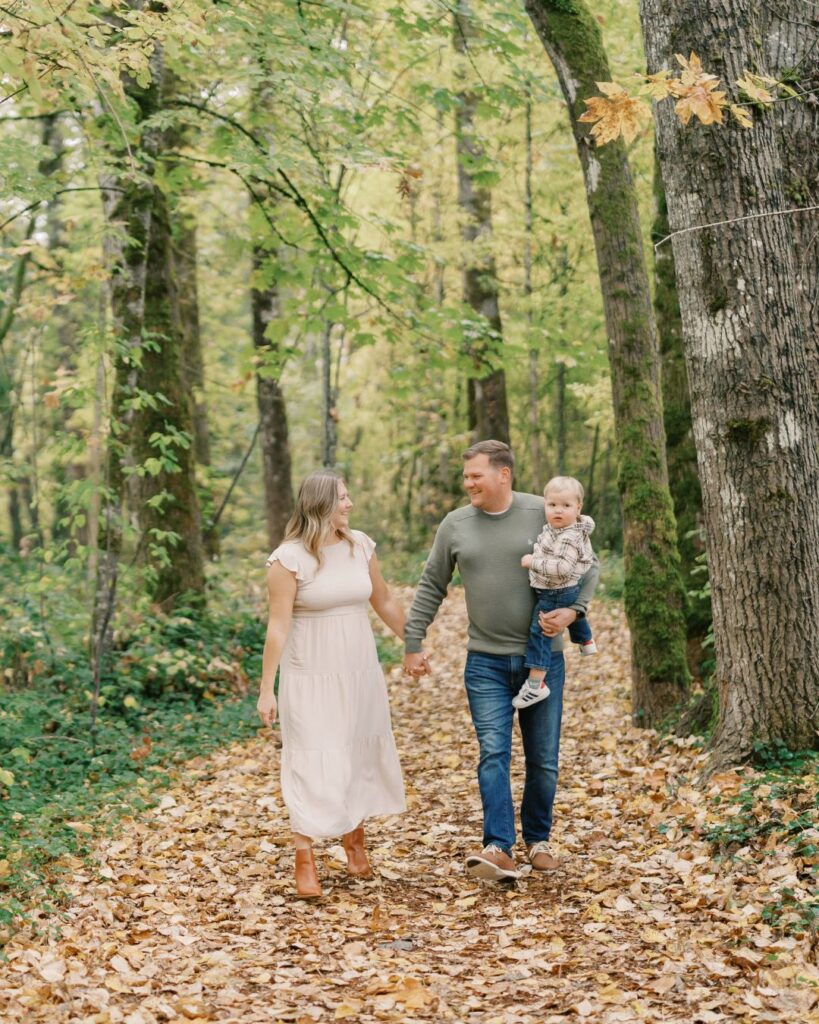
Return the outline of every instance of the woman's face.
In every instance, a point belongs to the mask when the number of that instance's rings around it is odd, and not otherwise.
[[[331,518],[332,529],[336,531],[349,528],[349,513],[353,506],[353,502],[350,498],[344,481],[338,480],[337,502]]]

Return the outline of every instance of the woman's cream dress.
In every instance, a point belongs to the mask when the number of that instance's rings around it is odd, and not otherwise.
[[[406,809],[403,781],[392,731],[387,691],[366,609],[372,590],[368,563],[376,544],[361,531],[351,531],[355,542],[352,551],[346,540],[323,548],[321,567],[299,541],[286,541],[273,552],[266,564],[277,561],[296,575],[297,587],[292,622],[280,663],[279,708],[282,738],[281,787],[293,830],[314,838],[339,836],[352,830],[370,816],[395,814]]]

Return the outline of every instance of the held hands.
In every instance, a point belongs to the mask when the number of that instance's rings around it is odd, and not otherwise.
[[[531,567],[532,559],[532,554],[527,554],[522,556],[520,564],[524,568],[528,569]]]
[[[577,619],[577,614],[572,608],[559,608],[548,612],[541,612],[539,616],[539,623],[544,635],[549,637],[553,637],[559,634],[565,628],[572,624]]]
[[[431,674],[427,653],[423,652],[405,654],[403,665],[404,673],[415,678]]]
[[[271,728],[277,717],[277,702],[275,696],[271,693],[261,693],[257,703],[257,711],[264,726]]]

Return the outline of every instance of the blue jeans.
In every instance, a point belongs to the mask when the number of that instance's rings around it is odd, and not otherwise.
[[[535,589],[537,600],[530,623],[528,641],[525,654],[525,665],[530,668],[548,669],[550,665],[552,638],[544,635],[539,623],[539,614],[561,608],[569,608],[577,599],[579,592],[579,584],[559,589]],[[583,643],[592,639],[592,632],[589,624],[585,617],[577,620],[568,627],[571,643]],[[547,675],[551,686],[551,671]]]
[[[522,655],[499,655],[469,651],[466,664],[465,683],[472,718],[479,744],[478,779],[484,818],[483,845],[495,844],[509,855],[515,843],[515,817],[511,791],[510,772],[514,709],[511,702],[528,675]],[[562,651],[552,652],[549,668],[550,695],[544,700],[520,712],[519,721],[525,757],[525,781],[521,809],[521,823],[524,842],[528,845],[550,838],[557,780],[564,677],[564,664]]]

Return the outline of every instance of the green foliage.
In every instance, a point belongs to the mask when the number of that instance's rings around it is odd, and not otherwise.
[[[249,610],[211,615],[178,612],[170,616],[133,611],[116,632],[114,657],[102,677],[97,714],[92,724],[91,677],[83,650],[82,622],[79,617],[56,622],[43,617],[40,603],[24,596],[15,615],[7,617],[0,630],[0,654],[6,672],[0,683],[0,861],[8,861],[8,874],[0,879],[0,933],[31,899],[52,907],[59,899],[60,859],[87,853],[89,842],[88,821],[96,830],[109,828],[119,816],[150,806],[156,791],[172,778],[176,766],[223,744],[254,735],[258,727],[255,704],[265,633],[259,615]],[[379,659],[387,666],[399,662],[403,651],[394,640],[378,636]],[[52,578],[59,589],[61,572],[55,567]]]
[[[803,866],[798,870],[798,878],[804,889],[813,894],[806,899],[788,886],[778,888],[773,899],[767,902],[762,913],[763,920],[779,931],[799,935],[806,933],[815,934],[819,926],[819,842],[816,828],[819,812],[819,794],[814,783],[819,769],[819,753],[813,751],[793,752],[780,745],[755,748],[754,762],[760,770],[744,778],[737,792],[723,802],[717,799],[721,812],[721,820],[704,828],[701,836],[725,857],[742,857],[751,853],[764,861],[787,848],[795,861]]]

